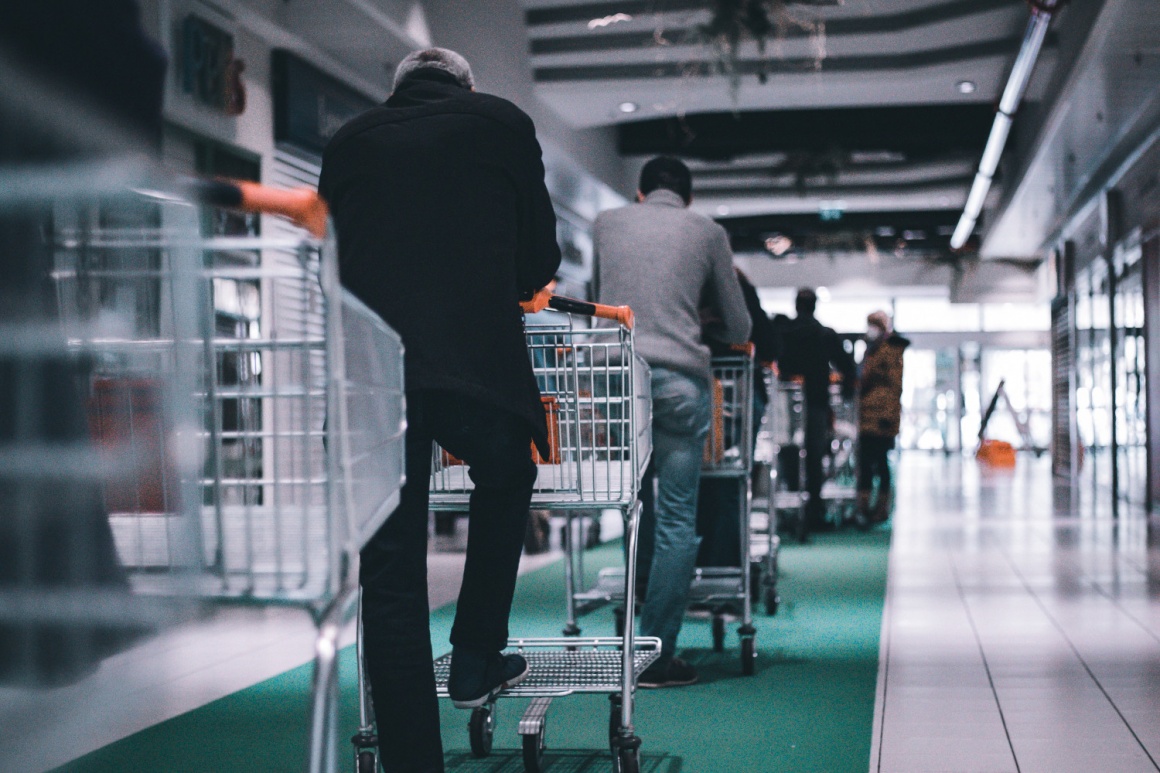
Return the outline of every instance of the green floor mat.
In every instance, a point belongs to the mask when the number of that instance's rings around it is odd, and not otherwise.
[[[863,773],[868,770],[880,627],[885,588],[889,532],[820,534],[810,546],[787,545],[782,552],[781,609],[775,618],[757,614],[757,674],[741,676],[735,624],[731,624],[725,653],[712,653],[709,620],[688,619],[680,637],[685,657],[696,665],[703,680],[691,687],[639,692],[637,730],[643,741],[644,770],[659,773],[811,773]],[[304,769],[311,669],[305,665],[104,747],[59,769],[66,773],[123,773],[127,771],[277,773]],[[576,696],[556,701],[548,713],[546,773],[608,771],[607,738],[608,700],[603,696]],[[442,703],[443,733],[448,771],[505,773],[523,770],[516,727],[526,700],[500,701],[494,755],[482,761],[470,757],[466,725],[469,714]],[[512,618],[513,636],[559,635],[563,617],[563,564],[559,562],[520,578]],[[345,724],[339,737],[350,738],[357,714],[353,649],[345,650],[340,666]],[[446,651],[454,608],[446,607],[432,613],[432,634],[436,652]],[[613,634],[613,615],[606,608],[581,620],[585,635]],[[618,544],[592,550],[586,558],[589,571],[620,561]]]

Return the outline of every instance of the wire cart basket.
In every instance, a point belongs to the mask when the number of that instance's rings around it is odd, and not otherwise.
[[[631,628],[617,637],[581,637],[576,622],[576,601],[583,578],[583,547],[576,535],[581,519],[608,509],[618,509],[623,515],[626,547],[625,585],[631,599],[634,589],[640,482],[651,455],[651,391],[648,365],[635,353],[630,311],[554,297],[547,305],[568,314],[549,311],[526,324],[527,345],[548,418],[551,452],[546,459],[535,452],[538,471],[531,507],[563,512],[566,518],[565,567],[567,592],[565,636],[557,638],[512,638],[508,649],[523,654],[530,664],[529,678],[499,696],[533,698],[519,724],[525,768],[531,773],[541,770],[547,708],[553,699],[577,693],[608,693],[611,701],[609,732],[614,763],[622,773],[638,772],[640,741],[634,730],[634,693],[638,676],[660,655],[660,639],[635,636]],[[467,469],[435,446],[433,452],[429,507],[436,512],[466,511],[472,486]],[[481,757],[490,753],[495,713],[494,701],[473,710],[470,724],[472,753]],[[572,314],[608,316],[620,320],[615,327],[580,327]],[[438,694],[446,698],[450,654],[435,662]]]
[[[853,522],[857,513],[857,492],[856,488],[858,472],[857,463],[858,401],[855,395],[844,396],[840,384],[831,383],[829,390],[830,409],[832,418],[832,430],[826,458],[826,478],[821,494],[826,505],[828,517],[832,517],[841,524]]]
[[[781,601],[777,590],[780,541],[778,534],[783,514],[788,515],[796,536],[803,540],[806,529],[806,511],[804,436],[804,400],[802,384],[795,381],[782,381],[773,371],[766,371],[765,376],[769,398],[758,439],[757,454],[770,465],[770,483],[767,497],[754,502],[755,514],[752,518],[751,558],[759,565],[758,584],[766,614],[775,615]]]
[[[279,192],[242,183],[224,198],[251,211],[298,213],[315,231],[286,238],[197,236],[197,228],[173,226],[197,217],[195,208],[176,194],[166,194],[150,227],[112,227],[82,218],[58,231],[53,275],[60,318],[71,346],[92,361],[89,420],[96,443],[113,456],[134,460],[134,474],[104,486],[104,500],[120,563],[131,572],[135,594],[246,604],[290,605],[309,611],[317,627],[311,707],[310,771],[334,771],[337,763],[337,636],[354,609],[358,550],[396,508],[403,479],[404,402],[401,340],[386,324],[339,285],[334,239],[325,235],[325,207],[313,192]]]

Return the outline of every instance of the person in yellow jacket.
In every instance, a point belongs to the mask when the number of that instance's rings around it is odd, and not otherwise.
[[[861,363],[859,385],[859,451],[858,516],[861,523],[866,526],[885,521],[889,516],[892,505],[892,482],[887,453],[894,447],[900,426],[904,351],[911,342],[893,331],[889,316],[884,311],[875,311],[867,317],[867,351]],[[878,484],[877,498],[871,509],[875,478]]]

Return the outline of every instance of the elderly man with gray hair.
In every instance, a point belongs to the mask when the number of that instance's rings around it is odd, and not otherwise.
[[[548,429],[526,345],[519,300],[552,281],[561,258],[555,235],[556,220],[544,180],[545,173],[532,121],[510,101],[474,92],[474,77],[464,57],[443,48],[409,54],[398,67],[391,98],[343,126],[325,150],[319,189],[331,206],[339,242],[340,275],[345,286],[385,319],[404,338],[407,407],[406,482],[399,507],[361,553],[365,657],[376,711],[382,762],[389,773],[444,771],[430,637],[426,569],[429,480],[433,441],[467,464],[473,483],[466,564],[451,639],[453,647],[449,692],[457,707],[476,707],[526,676],[529,666],[520,655],[502,655],[536,469],[529,450],[533,442],[547,455]]]

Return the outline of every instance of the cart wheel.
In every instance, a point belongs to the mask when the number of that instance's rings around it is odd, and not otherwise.
[[[544,739],[545,735],[545,727],[541,725],[540,732],[521,736],[522,742],[524,768],[527,773],[542,773],[542,760],[545,747]]]
[[[764,594],[764,603],[766,614],[770,616],[776,615],[779,607],[780,599],[775,587],[770,587],[765,589]]]
[[[618,768],[619,773],[639,773],[640,769],[640,754],[639,749],[622,749],[617,756]]]
[[[742,638],[741,643],[741,651],[742,673],[747,676],[752,676],[755,672],[755,664],[756,658],[755,641],[752,636]]]
[[[473,709],[469,724],[470,743],[472,755],[477,758],[487,757],[492,751],[494,728],[494,704],[487,704]]]
[[[435,525],[434,530],[436,535],[443,536],[454,536],[457,530],[458,514],[449,512],[437,512],[435,515]]]
[[[376,756],[374,752],[370,750],[363,750],[358,752],[357,759],[357,769],[358,773],[377,773],[378,769]]]
[[[713,652],[723,652],[725,643],[726,633],[726,623],[724,617],[720,614],[715,614],[712,619]]]
[[[620,696],[615,694],[610,696],[609,737],[610,748],[614,758],[614,762],[616,762],[617,752],[617,747],[614,742],[619,733],[622,718]]]

